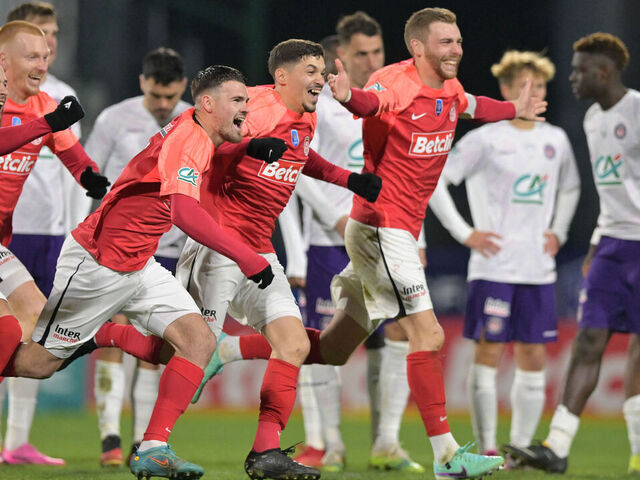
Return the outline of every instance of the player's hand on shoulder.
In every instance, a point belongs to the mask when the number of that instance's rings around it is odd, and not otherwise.
[[[84,117],[84,111],[78,100],[73,96],[65,96],[60,102],[54,111],[43,116],[51,128],[53,132],[61,131],[66,129]]]
[[[281,138],[268,137],[263,138],[254,138],[250,140],[247,146],[247,155],[257,159],[262,160],[268,163],[272,163],[281,158],[281,157],[287,149],[286,143]]]
[[[80,180],[81,185],[87,190],[86,196],[96,199],[101,199],[107,194],[107,187],[111,184],[105,176],[97,172],[94,172],[90,166],[87,166],[81,175]]]
[[[262,270],[256,274],[248,277],[248,279],[258,284],[258,289],[264,289],[271,284],[274,278],[274,275],[270,263]]]
[[[372,173],[366,172],[361,174],[353,172],[348,178],[347,186],[349,190],[371,202],[375,202],[378,196],[382,186],[382,179],[378,176]]]
[[[489,257],[498,253],[501,249],[500,245],[495,241],[503,238],[495,232],[487,231],[480,231],[474,229],[465,242],[464,245],[470,248],[478,251],[485,257]]]
[[[532,96],[531,91],[531,79],[528,79],[523,88],[518,99],[513,102],[516,110],[516,118],[535,121],[545,121],[544,117],[540,116],[546,111],[548,103],[542,99]]]

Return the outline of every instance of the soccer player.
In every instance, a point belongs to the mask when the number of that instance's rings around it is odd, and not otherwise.
[[[384,319],[395,318],[408,336],[407,375],[410,389],[419,409],[434,452],[434,474],[438,479],[477,477],[494,470],[504,463],[502,457],[477,455],[469,452],[469,446],[459,447],[450,431],[447,421],[441,362],[438,351],[444,341],[443,331],[434,315],[416,242],[427,205],[451,146],[458,117],[462,115],[489,122],[518,117],[531,120],[544,120],[539,116],[546,108],[546,102],[532,98],[529,83],[515,102],[499,101],[466,94],[455,77],[462,54],[462,42],[455,15],[447,9],[426,8],[413,14],[405,25],[405,42],[413,58],[378,70],[370,78],[364,90],[353,88],[341,62],[337,59],[338,75],[328,78],[333,95],[353,113],[363,117],[363,141],[365,149],[365,172],[378,174],[384,180],[380,196],[375,204],[355,196],[345,235],[345,244],[351,263],[332,283],[332,296],[338,310],[323,333],[310,331],[311,353],[308,363],[343,364],[354,350]],[[264,358],[270,355],[270,346],[256,335],[240,337],[238,348],[221,343],[219,351],[230,361],[242,358]],[[213,355],[212,364],[222,356]]]
[[[450,154],[429,205],[444,225],[458,241],[473,249],[469,263],[467,309],[463,335],[475,341],[474,359],[469,371],[468,390],[474,431],[479,451],[493,456],[497,451],[497,398],[496,375],[498,364],[507,343],[513,343],[516,363],[515,377],[511,389],[512,418],[509,444],[526,448],[531,442],[545,404],[545,373],[546,343],[557,340],[557,322],[554,288],[556,277],[554,257],[565,240],[580,194],[580,181],[571,146],[563,129],[544,123],[515,119],[486,125],[470,132],[457,142]],[[490,70],[498,80],[502,96],[507,100],[517,100],[524,85],[530,82],[533,94],[540,99],[546,97],[546,85],[554,76],[555,68],[549,59],[534,52],[508,51]],[[456,209],[447,188],[449,183],[458,184],[465,180],[474,226],[470,227]]]
[[[143,94],[123,101],[107,108],[99,115],[86,145],[87,152],[109,178],[116,179],[134,156],[145,147],[149,139],[176,116],[189,108],[189,104],[181,100],[187,84],[182,57],[174,50],[167,48],[158,48],[148,53],[143,60],[139,83]],[[121,349],[100,349],[94,372],[94,389],[101,442],[100,464],[104,466],[120,466],[123,461],[120,438],[120,418],[125,387],[125,380]],[[132,388],[133,412],[133,449],[141,441],[150,418],[157,394],[160,375],[157,366],[139,360],[135,374]],[[158,249],[154,256],[159,263],[173,273],[186,235],[173,225],[160,239]],[[123,324],[128,322],[124,315],[118,314],[111,321]]]
[[[414,462],[400,445],[398,436],[402,417],[410,393],[406,376],[406,357],[409,347],[406,335],[396,322],[388,322],[369,336],[365,342],[367,357],[367,374],[372,430],[372,446],[369,464],[373,468],[384,470],[399,470],[423,473],[425,468]],[[334,228],[325,226],[317,219],[328,210],[335,210],[343,234],[352,204],[352,194],[333,185],[302,177],[296,190],[301,198],[311,206],[314,215],[304,216],[310,220],[307,228],[309,241],[308,257],[306,326],[322,330],[329,322],[334,312],[330,294],[330,284],[333,276],[340,273],[349,262],[343,238]],[[338,367],[330,365],[303,365],[300,376],[300,397],[305,427],[305,448],[296,459],[300,463],[322,467],[328,471],[341,471],[344,467],[345,447],[339,430],[340,416],[340,381]],[[344,168],[360,172],[364,164],[362,140],[362,119],[356,119],[333,98],[329,86],[324,86],[318,104],[318,123],[312,146],[320,154]],[[384,66],[384,50],[381,27],[377,21],[364,12],[360,11],[340,19],[336,28],[339,44],[336,52],[349,73],[352,86],[363,89],[372,73]],[[317,205],[308,201],[312,187],[319,190]],[[423,256],[425,246],[421,244],[420,251]],[[306,389],[312,389],[311,395],[306,393]]]
[[[286,425],[295,401],[299,367],[309,353],[309,339],[301,321],[301,315],[284,272],[276,257],[270,240],[276,219],[287,203],[301,173],[346,187],[374,202],[380,188],[380,179],[375,175],[354,173],[327,162],[310,148],[316,123],[316,104],[324,83],[324,64],[322,47],[315,42],[293,39],[279,43],[269,52],[268,69],[276,85],[250,88],[249,114],[244,132],[248,137],[273,136],[286,141],[288,150],[278,162],[270,165],[246,157],[235,149],[220,148],[214,161],[218,167],[203,186],[203,204],[208,211],[218,215],[222,228],[236,238],[245,239],[254,251],[271,264],[275,276],[271,287],[264,291],[246,281],[237,265],[221,255],[197,243],[197,239],[188,239],[178,264],[178,277],[189,290],[215,334],[220,337],[226,313],[254,327],[273,348],[262,383],[259,421],[255,440],[244,465],[246,473],[252,478],[316,479],[321,475],[316,469],[299,464],[287,456],[289,449],[281,450],[279,437]]]
[[[629,59],[628,49],[619,38],[607,33],[593,33],[574,42],[570,79],[575,97],[594,101],[584,117],[584,128],[589,148],[595,184],[600,198],[600,214],[583,267],[584,281],[581,292],[578,314],[579,330],[575,339],[560,404],[555,411],[547,438],[541,445],[531,445],[525,448],[510,448],[509,452],[529,465],[548,472],[563,473],[567,470],[570,447],[578,429],[580,416],[597,383],[602,357],[609,339],[614,332],[630,333],[623,409],[631,447],[629,473],[640,472],[640,312],[638,305],[640,294],[640,184],[638,173],[640,140],[636,134],[640,127],[640,93],[625,86],[620,79]]]
[[[242,272],[265,289],[273,277],[269,263],[237,239],[225,233],[199,204],[202,178],[210,168],[214,150],[224,142],[241,142],[242,126],[247,114],[247,92],[242,74],[229,66],[212,66],[198,73],[191,84],[195,107],[187,110],[152,137],[149,145],[131,160],[98,209],[76,228],[65,242],[59,259],[53,290],[39,319],[31,341],[20,346],[4,370],[4,376],[49,377],[69,359],[97,347],[114,346],[152,363],[159,363],[160,357],[150,355],[147,345],[163,344],[161,336],[174,353],[161,376],[157,401],[143,440],[130,464],[133,475],[175,478],[200,478],[203,468],[178,458],[167,444],[171,429],[188,405],[202,378],[204,368],[215,348],[215,338],[203,320],[193,300],[174,277],[153,259],[160,236],[174,224],[187,234],[238,262]],[[243,142],[242,149],[267,161],[276,161],[285,149],[283,142],[268,138]],[[126,314],[133,326],[104,323],[117,312]],[[156,336],[146,337],[135,329]]]
[[[91,201],[46,145],[40,151],[37,161],[23,186],[22,193],[15,207],[13,217],[13,234],[9,249],[25,266],[32,276],[37,286],[46,297],[51,292],[57,259],[70,222],[71,213],[84,206],[82,217],[75,220],[74,226],[88,214]],[[6,440],[2,454],[3,461],[10,464],[33,463],[59,465],[65,462],[61,459],[51,458],[41,454],[27,441],[35,412],[40,381],[34,379],[11,378],[0,387],[0,399],[4,397],[4,390],[8,388],[9,396]],[[44,32],[49,49],[48,70],[40,89],[48,94],[57,102],[69,95],[76,96],[75,90],[54,76],[49,71],[56,57],[58,28],[56,11],[51,4],[43,2],[27,2],[17,6],[8,13],[7,21],[23,20],[38,25]],[[73,133],[80,139],[80,122],[72,126]],[[77,195],[72,203],[68,201],[72,192]]]

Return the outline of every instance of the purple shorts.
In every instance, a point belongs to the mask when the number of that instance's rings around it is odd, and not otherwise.
[[[13,234],[9,248],[24,265],[32,276],[36,284],[45,296],[48,297],[51,291],[56,271],[57,260],[64,242],[65,236],[39,235]]]
[[[333,316],[334,308],[331,297],[330,286],[333,276],[341,272],[349,262],[349,258],[343,246],[310,246],[307,253],[308,259],[307,280],[305,292],[307,305],[306,310],[305,326],[318,329],[324,329]]]
[[[589,270],[580,293],[580,301],[578,311],[579,328],[591,327],[608,329],[617,332],[634,333],[640,334],[640,241],[622,240],[609,237],[602,237],[598,245]]]
[[[534,285],[502,283],[483,280],[474,280],[468,283],[468,297],[463,336],[476,340],[482,338],[491,342],[506,343],[514,341],[525,343],[545,343],[557,340],[557,320],[554,284]]]
[[[177,258],[164,257],[156,255],[154,255],[156,261],[162,266],[166,269],[168,270],[175,276],[176,272],[176,268],[178,260]]]

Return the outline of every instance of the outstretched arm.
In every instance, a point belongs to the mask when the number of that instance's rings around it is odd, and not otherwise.
[[[546,111],[547,102],[535,97],[531,96],[531,84],[528,80],[517,101],[500,101],[488,97],[465,94],[468,101],[468,108],[461,114],[461,118],[471,118],[483,122],[494,122],[504,120],[510,120],[516,118],[535,121],[546,121],[540,115]]]
[[[376,94],[356,88],[350,88],[350,80],[341,61],[336,58],[337,75],[330,74],[328,80],[334,98],[340,102],[352,113],[360,117],[366,117],[375,115],[379,109],[380,101]]]
[[[4,155],[12,152],[24,145],[52,131],[50,126],[44,118],[39,118],[20,125],[0,128],[0,155]]]

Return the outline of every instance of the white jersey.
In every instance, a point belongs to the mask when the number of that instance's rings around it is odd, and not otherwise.
[[[548,284],[556,280],[555,259],[544,252],[544,232],[551,229],[563,243],[578,199],[580,182],[573,152],[566,134],[561,128],[544,123],[536,123],[531,130],[516,129],[508,120],[476,128],[458,141],[449,155],[442,174],[445,182],[460,184],[464,179],[474,226],[478,230],[495,232],[501,236],[501,251],[487,258],[474,249],[471,254],[468,270],[468,280],[482,279],[505,283]],[[557,195],[569,191],[571,199],[556,216],[562,218],[562,225],[551,226]],[[441,182],[429,204],[445,225],[447,220],[439,209],[442,186]]]
[[[85,194],[85,190],[78,184],[59,159],[45,146],[41,150],[36,163],[25,183],[20,197],[15,208],[13,216],[13,233],[60,236],[66,234],[85,218],[89,212],[91,201]],[[76,92],[70,86],[48,73],[44,82],[41,86],[41,90],[46,92],[58,103],[64,96],[71,95],[76,96]],[[75,135],[80,138],[81,134],[80,123],[75,123],[71,128]]]
[[[595,183],[600,199],[600,213],[598,219],[598,234],[626,240],[640,240],[640,92],[631,89],[610,109],[603,111],[599,103],[594,103],[587,111],[584,121],[584,128],[588,144]]]
[[[149,142],[150,137],[156,134],[161,127],[153,116],[143,105],[143,95],[124,100],[105,109],[97,118],[93,129],[86,144],[86,151],[113,185],[131,159],[141,151]],[[171,230],[161,237],[156,255],[171,258],[178,258],[187,236],[174,225]],[[170,120],[190,107],[188,103],[179,101],[170,116]]]

